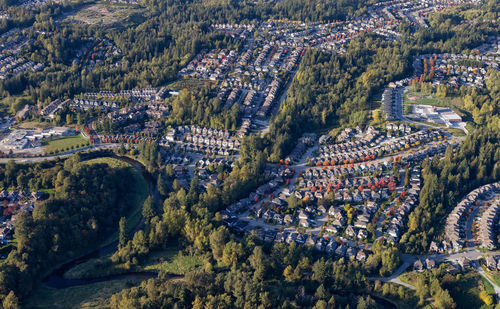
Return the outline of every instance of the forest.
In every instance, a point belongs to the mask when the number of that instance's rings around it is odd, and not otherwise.
[[[116,229],[119,218],[131,207],[130,202],[133,198],[135,184],[129,168],[112,169],[106,164],[87,165],[80,162],[82,158],[77,154],[62,162],[46,162],[33,165],[18,165],[11,161],[2,169],[1,180],[4,187],[17,187],[35,190],[46,189],[53,192],[48,199],[37,204],[32,214],[22,211],[16,216],[14,236],[17,242],[17,248],[10,253],[5,263],[0,266],[0,296],[3,300],[11,291],[21,299],[29,294],[35,282],[42,274],[55,265],[69,258],[93,248]]]

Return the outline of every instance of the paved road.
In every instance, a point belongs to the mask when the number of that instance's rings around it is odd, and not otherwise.
[[[412,266],[412,265],[416,259],[414,256],[410,255],[403,255],[402,259],[403,263],[400,267],[395,270],[395,272],[388,277],[373,277],[367,278],[372,281],[378,280],[384,282],[389,282],[404,286],[410,289],[415,290],[416,290],[416,287],[407,283],[403,282],[399,279],[399,277],[408,267]]]
[[[472,229],[475,219],[480,208],[479,206],[475,205],[474,205],[472,211],[467,219],[465,226],[466,236],[465,240],[469,245],[473,244],[474,240],[473,238]]]
[[[488,281],[493,287],[497,296],[497,299],[500,298],[500,287],[487,276],[486,275],[484,271],[481,267],[477,261],[476,261],[474,262],[473,263],[474,267],[478,273]]]
[[[488,278],[480,266],[478,260],[481,257],[487,254],[494,257],[500,254],[499,252],[492,251],[480,252],[474,248],[468,248],[463,251],[449,254],[439,254],[417,255],[403,254],[402,258],[403,264],[388,277],[369,277],[368,279],[372,281],[379,280],[383,282],[389,282],[401,285],[414,290],[417,288],[400,280],[399,281],[399,276],[418,259],[420,260],[433,259],[436,263],[445,262],[457,262],[459,258],[464,257],[470,260],[472,265],[473,265],[478,273],[487,279],[493,286],[498,297],[500,298],[500,287]]]

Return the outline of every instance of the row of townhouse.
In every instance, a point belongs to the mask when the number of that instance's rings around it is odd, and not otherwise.
[[[216,137],[207,137],[209,136],[204,137],[199,135],[193,135],[189,134],[185,136],[184,143],[196,145],[218,146],[219,147],[228,148],[232,150],[239,149],[240,145],[240,141],[237,139],[227,139]]]
[[[231,133],[229,131],[220,129],[215,129],[204,127],[192,125],[190,126],[186,125],[184,126],[179,126],[178,128],[174,129],[176,134],[183,136],[186,135],[198,135],[202,137],[212,137],[228,139],[231,137]]]
[[[388,154],[398,152],[405,149],[431,141],[440,137],[442,135],[437,131],[424,130],[401,137],[392,139],[381,145],[381,140],[374,142],[375,147],[369,147],[365,145],[353,143],[348,144],[346,143],[336,147],[335,145],[323,146],[320,149],[320,154],[318,157],[311,159],[311,165],[335,165],[347,163],[354,163],[362,161],[366,161],[375,159],[381,151]],[[348,148],[350,144],[352,148]]]
[[[252,34],[255,27],[255,25],[251,24],[212,24],[211,27],[215,30],[222,32],[234,38],[246,39],[248,37]]]
[[[302,157],[308,148],[314,145],[314,140],[316,139],[316,135],[314,134],[304,134],[298,141],[296,145],[290,154],[285,158],[284,163],[289,164],[293,162],[297,162],[301,160]]]
[[[83,97],[94,98],[115,98],[122,97],[130,99],[135,99],[158,100],[164,98],[167,93],[168,89],[164,87],[159,88],[137,88],[129,90],[122,90],[118,92],[109,91],[105,90],[102,90],[98,92],[88,92],[83,94]]]
[[[41,110],[40,114],[51,119],[55,118],[56,115],[65,107],[69,105],[72,101],[69,99],[62,101],[59,99],[57,99],[51,102],[51,103]]]
[[[485,185],[472,191],[462,199],[447,217],[445,228],[445,240],[450,243],[453,249],[457,250],[463,248],[463,239],[465,235],[465,224],[469,215],[474,208],[478,206],[476,202],[481,199],[486,198],[495,192],[500,192],[500,182],[496,182],[496,183]],[[430,250],[439,252],[444,251],[434,248]]]
[[[386,119],[390,121],[395,120],[399,117],[402,110],[402,96],[401,91],[397,88],[386,88],[382,95],[382,102],[383,110],[386,116]]]
[[[459,142],[450,143],[447,139],[441,143],[438,144],[426,145],[423,149],[419,149],[418,151],[410,153],[406,153],[401,156],[401,162],[406,163],[416,162],[420,162],[426,158],[445,152],[446,148],[450,145],[454,147],[458,146]]]
[[[75,98],[74,100],[70,102],[71,106],[77,109],[87,110],[96,108],[99,109],[115,109],[119,108],[120,104],[119,102],[103,100],[89,99]]]
[[[322,167],[315,167],[307,169],[304,175],[309,175],[309,173],[312,173],[312,178],[316,177],[321,178],[333,180],[342,176],[354,176],[361,175],[365,172],[372,173],[376,171],[381,171],[392,168],[392,162],[388,161],[380,161],[378,162],[364,162],[366,163],[347,165],[348,166],[341,165],[340,167],[336,166],[332,166],[328,168]],[[311,172],[307,171],[311,170]],[[317,176],[313,175],[317,174]]]
[[[255,61],[254,62],[254,66],[256,70],[257,71],[261,71],[261,67],[265,62],[271,50],[273,50],[274,46],[269,44],[265,44],[262,49],[259,53]]]
[[[280,78],[274,78],[266,90],[266,97],[263,104],[260,107],[258,113],[257,111],[257,116],[264,117],[267,115],[275,101],[276,97],[277,96],[281,86],[282,82]]]
[[[150,137],[133,135],[129,134],[119,134],[115,135],[103,135],[100,140],[104,143],[128,143],[132,144],[147,143],[157,142],[157,139]]]
[[[212,146],[208,145],[187,143],[182,144],[178,145],[178,150],[182,151],[202,153],[204,154],[213,155],[228,156],[234,154],[238,149],[231,149],[226,146],[218,146],[216,145]],[[167,147],[172,147],[173,145],[167,143],[159,144]]]
[[[304,171],[302,174],[303,179],[299,179],[298,183],[299,187],[313,187],[320,188],[318,187],[335,189],[350,188],[357,188],[360,186],[371,188],[375,186],[380,186],[385,187],[388,183],[393,182],[393,178],[389,175],[385,175],[377,177],[358,177],[341,179],[340,175],[336,174],[334,169],[327,169],[311,168]],[[390,161],[388,167],[392,166]]]
[[[239,138],[243,138],[249,134],[251,127],[252,123],[251,119],[247,118],[246,119],[242,119],[242,123],[240,127],[236,132],[236,136]]]
[[[485,212],[481,215],[479,225],[478,239],[480,243],[480,248],[486,248],[490,250],[493,250],[497,248],[494,229],[497,222],[496,220],[500,211],[500,199],[496,199],[487,208]]]

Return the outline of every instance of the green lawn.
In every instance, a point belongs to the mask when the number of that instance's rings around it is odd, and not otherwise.
[[[450,107],[455,109],[462,117],[464,116],[462,112],[463,105],[463,101],[461,97],[456,96],[452,97],[452,96],[449,97],[439,98],[434,95],[428,95],[424,93],[420,92],[414,92],[410,90],[405,93],[403,101],[405,105],[416,104],[426,105],[430,105],[442,107]],[[419,98],[415,100],[410,100],[409,98],[414,96]]]
[[[407,104],[413,104],[434,105],[438,105],[440,101],[439,99],[431,95],[427,95],[423,93],[419,92],[415,92],[409,91],[405,93],[404,98],[404,103]],[[415,96],[419,98],[416,100],[410,100],[409,98]]]
[[[44,286],[40,286],[35,289],[31,296],[24,304],[24,308],[54,309],[79,308],[109,308],[110,298],[113,294],[117,293],[124,289],[137,285],[144,279],[138,277],[137,280],[114,280],[86,285],[72,287],[64,289],[55,289]]]
[[[88,145],[89,141],[82,136],[82,133],[77,135],[73,136],[54,139],[47,141],[43,143],[46,147],[46,151],[50,153],[53,152],[59,152],[68,151],[74,149],[82,148]]]
[[[482,264],[482,267],[487,277],[495,283],[500,286],[500,272],[498,271],[491,271],[484,266]]]
[[[176,251],[176,248],[172,248],[174,249],[154,252],[150,254],[147,259],[144,263],[144,270],[153,271],[163,271],[169,273],[182,275],[202,265],[203,263],[202,259],[198,256],[195,255],[191,256],[187,255],[183,255],[180,251]]]
[[[47,122],[29,121],[25,121],[21,123],[19,123],[18,127],[22,129],[46,129],[51,127],[53,125]]]
[[[109,157],[102,157],[100,158],[91,159],[83,162],[81,163],[89,165],[96,164],[106,164],[112,168],[124,168],[132,166],[128,163],[121,160]]]
[[[94,278],[116,274],[122,274],[130,272],[138,272],[142,271],[155,272],[163,271],[169,273],[180,275],[184,274],[202,265],[204,260],[199,256],[182,255],[180,248],[176,243],[163,250],[152,251],[139,265],[127,268],[125,264],[114,264],[111,260],[111,255],[106,256],[98,259],[92,259],[76,266],[66,272],[64,276],[69,279]]]
[[[83,7],[77,11],[74,15],[69,16],[64,20],[70,22],[74,21],[94,25],[92,24],[97,24],[109,26],[115,24],[121,24],[131,22],[141,22],[145,19],[144,15],[145,11],[141,6],[116,3],[99,2],[101,3],[91,4]]]

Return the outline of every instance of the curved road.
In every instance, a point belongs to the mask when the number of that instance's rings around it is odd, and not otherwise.
[[[433,260],[437,263],[442,262],[457,262],[459,258],[466,258],[470,260],[476,271],[488,281],[494,288],[496,294],[500,299],[500,287],[494,282],[488,278],[482,268],[480,267],[478,259],[486,254],[494,257],[500,254],[499,252],[491,251],[480,252],[474,248],[470,248],[463,251],[454,253],[446,254],[413,255],[407,254],[402,255],[403,264],[398,268],[388,277],[369,277],[368,279],[372,281],[378,280],[384,282],[389,282],[401,285],[416,291],[416,287],[407,283],[402,282],[398,277],[409,267],[411,267],[416,260],[424,260],[428,258]]]

